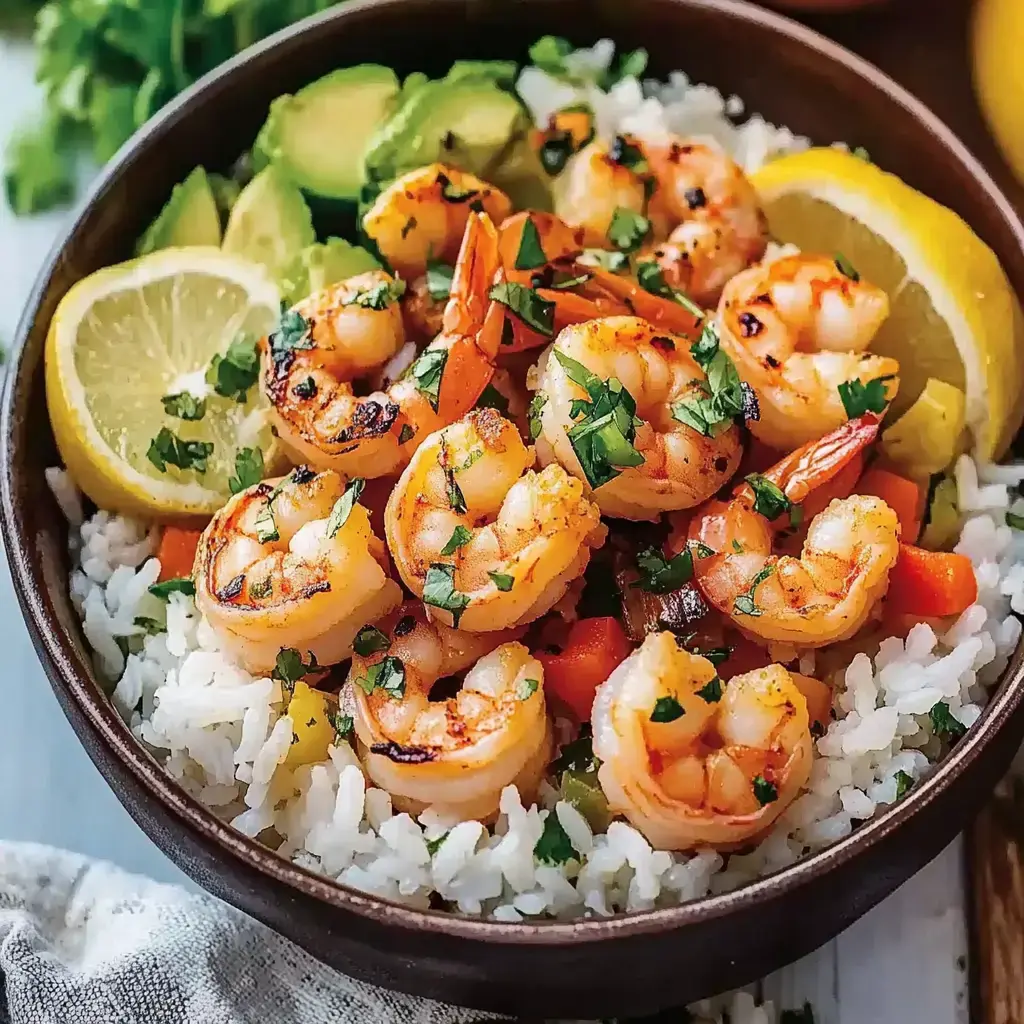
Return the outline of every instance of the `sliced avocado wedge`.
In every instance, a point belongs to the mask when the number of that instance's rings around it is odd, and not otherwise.
[[[369,251],[340,238],[330,238],[324,243],[317,243],[303,249],[293,261],[282,282],[282,290],[287,304],[293,305],[302,299],[331,285],[361,273],[380,268],[380,263]]]
[[[208,176],[202,167],[196,167],[183,182],[175,186],[170,198],[158,216],[142,235],[137,245],[137,255],[145,255],[160,249],[182,246],[219,246],[221,242],[221,220]]]
[[[272,103],[269,115],[257,139],[254,151],[255,166],[275,165],[302,189],[319,196],[335,199],[356,200],[364,180],[363,156],[368,141],[395,105],[400,89],[399,81],[391,69],[379,65],[366,64],[336,71],[312,83],[293,95],[283,95]]]
[[[389,181],[406,171],[437,161],[447,163],[486,179],[520,135],[525,136],[529,123],[528,117],[515,96],[499,87],[494,80],[475,68],[472,73],[450,80],[419,83],[415,90],[403,91],[403,103],[371,139],[366,151],[365,162],[368,181]]]
[[[315,234],[309,209],[299,188],[276,167],[271,165],[258,173],[239,195],[231,211],[223,241],[223,248],[264,265],[279,282],[283,279],[295,258],[307,247],[315,243]]]

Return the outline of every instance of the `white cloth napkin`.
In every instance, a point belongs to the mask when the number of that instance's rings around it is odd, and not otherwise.
[[[39,845],[0,842],[0,1024],[365,1024],[464,1024],[501,1018],[381,990],[346,977],[320,963],[266,927],[213,898],[129,874],[112,865]]]

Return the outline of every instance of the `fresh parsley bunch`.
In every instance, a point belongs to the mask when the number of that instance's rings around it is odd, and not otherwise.
[[[83,144],[100,165],[109,160],[125,140],[166,103],[208,71],[260,39],[300,19],[330,7],[336,0],[50,0],[37,12],[35,34],[37,77],[46,94],[46,113],[14,136],[5,155],[4,186],[10,207],[19,215],[40,212],[71,200],[74,192],[74,152]]]

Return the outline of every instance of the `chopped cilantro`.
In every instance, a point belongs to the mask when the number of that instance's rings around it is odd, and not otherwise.
[[[1024,530],[1024,515],[1022,515],[1007,511],[1005,514],[1005,523],[1012,528],[1020,530]]]
[[[285,310],[282,314],[277,329],[270,335],[269,340],[272,357],[276,363],[290,352],[303,349],[310,349],[314,347],[311,335],[312,321],[308,320],[293,310]]]
[[[233,399],[239,403],[245,403],[250,388],[256,383],[259,373],[259,359],[256,339],[246,334],[241,334],[232,340],[223,356],[215,355],[206,374],[207,383],[222,397]]]
[[[353,305],[380,312],[402,297],[406,289],[405,282],[399,278],[382,281],[371,287],[357,291],[344,305],[349,306]]]
[[[426,839],[425,841],[428,853],[429,856],[433,857],[440,848],[448,836],[450,830],[447,830],[439,836],[433,839]]]
[[[528,215],[523,223],[523,228],[519,247],[514,264],[516,270],[530,270],[544,266],[547,262],[547,258],[544,253],[539,232],[532,218]]]
[[[539,296],[536,292],[525,286],[514,282],[504,281],[492,287],[488,294],[489,298],[503,305],[527,326],[548,338],[554,336],[554,318],[555,304]]]
[[[773,521],[792,508],[792,503],[778,486],[766,477],[752,472],[743,479],[750,486],[754,494],[754,511],[768,520]]]
[[[426,271],[426,287],[431,298],[435,301],[442,301],[449,298],[454,274],[454,267],[440,261],[428,261]]]
[[[600,763],[593,753],[592,736],[589,724],[585,724],[582,728],[578,738],[563,745],[560,749],[558,757],[552,761],[549,767],[551,773],[556,775],[566,771],[595,772]]]
[[[280,539],[273,512],[273,500],[276,495],[272,493],[268,498],[267,502],[258,514],[255,523],[257,538],[260,543],[274,542]]]
[[[489,383],[481,394],[476,404],[478,408],[490,408],[495,410],[503,415],[507,415],[509,411],[509,402],[507,398],[491,384]]]
[[[534,848],[534,856],[539,862],[551,865],[559,865],[564,864],[576,857],[577,853],[555,812],[550,810],[544,820],[543,831]]]
[[[488,575],[499,591],[504,592],[510,592],[514,584],[514,578],[513,576],[492,571],[488,571]]]
[[[757,775],[753,780],[753,789],[754,795],[762,807],[777,800],[778,796],[777,788],[774,783],[770,782],[761,775]]]
[[[954,743],[962,737],[967,731],[966,727],[957,719],[952,714],[948,703],[940,701],[931,708],[929,715],[933,730],[936,735],[943,737]]]
[[[148,634],[155,634],[166,630],[166,625],[153,618],[144,616],[135,616],[132,623],[137,627],[144,630]]]
[[[354,732],[354,722],[351,716],[337,712],[329,716],[330,723],[334,729],[337,739],[346,739]]]
[[[735,599],[733,608],[734,614],[742,614],[757,617],[763,614],[761,609],[755,604],[754,597],[756,588],[775,571],[775,565],[767,565],[756,574],[747,593],[739,596]]]
[[[424,584],[423,603],[451,612],[454,627],[457,628],[463,612],[470,602],[469,596],[455,589],[454,580],[455,569],[453,565],[432,562],[428,570]]]
[[[537,679],[527,678],[518,681],[515,692],[516,698],[521,701],[525,701],[537,691],[539,687],[539,682]]]
[[[213,453],[214,447],[213,442],[193,441],[184,440],[164,426],[152,440],[146,454],[149,461],[161,472],[166,472],[168,464],[183,470],[193,470],[200,474],[206,473],[208,457]]]
[[[885,384],[889,381],[895,379],[895,375],[887,375],[871,380],[865,384],[856,378],[839,384],[837,389],[849,419],[855,419],[868,412],[881,413],[885,411],[888,401]]]
[[[836,253],[834,259],[835,265],[841,274],[855,282],[860,282],[860,275],[850,262],[840,253]]]
[[[170,594],[176,592],[192,597],[196,595],[195,586],[191,578],[183,577],[165,580],[154,584],[148,588],[149,593],[162,600],[168,601]]]
[[[585,249],[580,258],[579,262],[585,265],[592,265],[612,273],[621,273],[629,268],[629,256],[624,252],[614,250],[594,249]]]
[[[449,540],[441,550],[441,554],[447,556],[453,554],[455,551],[469,543],[472,538],[472,534],[469,529],[461,525],[457,525],[454,529],[452,534]]]
[[[609,149],[608,156],[610,161],[629,170],[638,175],[646,174],[649,170],[649,165],[643,150],[623,135],[616,135]]]
[[[661,551],[654,547],[647,547],[637,554],[636,563],[641,578],[632,585],[648,592],[658,594],[664,594],[678,589],[691,579],[693,571],[693,558],[689,548],[685,548],[670,559],[666,559]]]
[[[400,445],[404,445],[415,436],[415,432],[410,425],[406,423],[402,427],[400,431],[398,440]]]
[[[717,332],[713,324],[706,322],[699,338],[691,347],[691,355],[706,374],[706,381],[698,383],[698,395],[672,403],[672,415],[676,420],[689,426],[705,436],[714,436],[722,424],[730,424],[745,412],[745,396],[744,387],[731,359],[720,345]]]
[[[646,261],[637,264],[637,279],[642,288],[652,294],[672,300],[682,306],[698,320],[703,320],[705,316],[704,310],[681,291],[673,288],[665,281],[662,269],[656,261]]]
[[[896,784],[896,798],[899,799],[909,791],[913,784],[913,779],[907,772],[899,770],[894,777]]]
[[[367,676],[355,678],[355,683],[369,695],[376,689],[382,689],[387,695],[393,699],[401,698],[405,692],[405,671],[403,663],[399,658],[389,655],[367,669]]]
[[[610,242],[623,253],[630,253],[639,248],[651,230],[651,222],[645,217],[623,207],[617,207],[614,212],[608,229],[607,236]]]
[[[657,723],[667,723],[677,720],[685,715],[685,710],[675,696],[664,696],[657,699],[650,715],[650,721]]]
[[[319,671],[320,667],[315,656],[310,651],[310,660],[308,665],[304,663],[301,655],[296,648],[284,648],[279,651],[276,660],[275,667],[272,671],[271,677],[282,682],[286,687],[293,688],[294,684],[308,674]]]
[[[541,413],[548,400],[547,394],[539,390],[532,399],[529,405],[527,414],[529,431],[531,440],[535,440],[539,437],[542,427]]]
[[[707,684],[696,691],[696,695],[703,699],[706,703],[716,703],[720,701],[723,693],[723,689],[721,679],[716,675]]]
[[[365,625],[357,633],[352,645],[354,652],[361,657],[365,658],[379,652],[386,651],[390,648],[391,642],[387,635],[377,628],[371,625]]]
[[[235,476],[229,479],[229,489],[232,494],[236,494],[258,483],[263,479],[265,466],[261,450],[257,448],[243,448],[236,451],[235,462]]]
[[[361,478],[354,478],[348,484],[343,494],[336,502],[329,517],[326,532],[327,538],[333,538],[346,523],[354,506],[357,502],[365,487],[365,480]]]
[[[187,421],[198,421],[204,417],[206,409],[205,399],[198,399],[189,392],[186,391],[163,396],[161,400],[166,414]]]
[[[440,388],[448,354],[446,349],[427,348],[417,359],[409,370],[414,380],[416,389],[426,396],[435,413],[438,409]]]

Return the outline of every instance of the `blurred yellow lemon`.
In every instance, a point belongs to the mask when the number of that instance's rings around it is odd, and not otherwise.
[[[1024,61],[1020,58],[1024,47],[1024,2],[1020,0],[977,0],[974,11],[972,33],[974,85],[978,100],[989,126],[1009,164],[1024,184]]]

